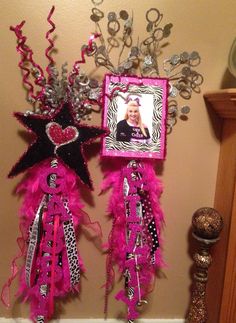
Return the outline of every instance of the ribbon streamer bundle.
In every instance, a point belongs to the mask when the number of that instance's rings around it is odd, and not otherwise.
[[[33,133],[36,138],[9,173],[9,178],[27,170],[26,176],[18,188],[18,192],[23,193],[24,197],[20,215],[20,226],[23,238],[18,238],[18,243],[21,248],[20,256],[24,256],[26,260],[21,272],[19,295],[25,300],[29,301],[31,306],[31,319],[36,322],[47,322],[53,315],[55,298],[66,296],[69,291],[78,292],[81,272],[84,268],[77,249],[77,241],[76,234],[80,225],[86,224],[98,233],[100,229],[96,227],[97,223],[92,223],[86,213],[82,211],[78,185],[78,179],[92,190],[92,185],[82,147],[107,132],[98,127],[82,125],[78,122],[86,116],[94,103],[99,90],[96,84],[89,86],[90,80],[80,71],[79,64],[86,62],[84,57],[93,47],[93,39],[99,36],[96,34],[91,36],[88,45],[83,48],[81,53],[82,59],[76,62],[71,73],[67,79],[65,67],[62,72],[62,77],[60,81],[50,53],[54,46],[53,40],[49,37],[56,27],[51,19],[54,10],[54,6],[50,12],[47,19],[52,27],[47,33],[46,37],[50,44],[44,53],[50,62],[47,68],[48,78],[47,80],[42,69],[33,59],[33,52],[25,43],[27,38],[21,34],[24,22],[10,29],[15,32],[18,41],[17,50],[21,56],[19,66],[23,74],[23,84],[27,88],[28,98],[34,109],[25,113],[15,113],[16,118],[25,126],[28,132]],[[8,281],[3,288],[1,297],[4,304],[9,306],[9,288],[18,271],[16,262],[18,257],[12,261],[12,274]],[[36,94],[30,75],[29,63],[32,68],[35,86],[42,87]],[[79,92],[83,92],[83,98],[78,100]]]
[[[113,227],[109,239],[109,254],[107,264],[107,272],[106,295],[107,297],[113,281],[113,274],[112,264],[117,264],[125,279],[125,288],[116,295],[116,299],[124,302],[128,308],[128,322],[133,322],[138,316],[137,306],[141,306],[146,303],[145,297],[150,290],[155,277],[156,269],[163,265],[163,262],[160,249],[160,232],[163,222],[163,214],[160,208],[158,200],[162,190],[161,184],[156,177],[153,169],[152,162],[139,162],[135,160],[131,160],[127,165],[123,165],[120,170],[110,172],[103,184],[104,190],[112,186],[113,190],[109,205],[109,211],[113,217]]]
[[[75,230],[82,221],[78,191],[76,187],[76,179],[75,175],[61,164],[56,159],[52,159],[50,168],[47,162],[29,173],[29,178],[21,184],[20,190],[25,191],[25,199],[22,209],[22,219],[26,233],[29,228],[29,239],[25,267],[21,280],[21,293],[25,298],[30,300],[31,306],[32,318],[36,318],[37,322],[44,322],[44,320],[52,316],[54,309],[54,297],[64,296],[70,290],[78,291],[79,287],[78,285],[80,278],[80,269],[82,264],[77,251]],[[38,201],[40,202],[37,209]],[[37,210],[34,215],[35,208]]]
[[[127,320],[132,323],[139,315],[139,309],[147,302],[146,297],[152,288],[156,272],[163,264],[160,246],[161,239],[160,235],[163,222],[163,215],[159,203],[159,199],[162,189],[161,185],[155,174],[154,167],[155,158],[161,159],[165,157],[166,111],[166,107],[168,83],[167,79],[160,79],[122,76],[106,75],[104,89],[104,114],[103,125],[109,128],[110,132],[103,140],[103,147],[102,152],[104,157],[117,160],[113,164],[117,165],[117,170],[108,169],[104,183],[104,188],[114,188],[110,199],[109,210],[113,218],[113,227],[109,239],[109,246],[108,250],[105,313],[107,313],[108,296],[114,281],[113,265],[118,265],[119,270],[125,278],[124,289],[116,295],[116,299],[124,302],[128,308]]]

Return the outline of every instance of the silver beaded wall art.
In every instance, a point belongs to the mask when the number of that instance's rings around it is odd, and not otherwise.
[[[168,116],[167,123],[168,132],[170,133],[178,118],[187,121],[190,110],[189,104],[179,105],[177,101],[178,97],[187,101],[192,97],[193,92],[200,93],[200,87],[203,82],[203,76],[194,69],[200,64],[201,60],[199,53],[195,51],[190,52],[184,51],[167,58],[162,58],[164,48],[167,44],[167,39],[170,35],[172,30],[173,24],[169,23],[163,25],[163,15],[157,8],[150,8],[144,16],[146,23],[146,37],[144,40],[134,39],[133,32],[134,13],[129,13],[123,9],[118,12],[113,12],[103,13],[102,8],[103,0],[92,0],[93,9],[92,7],[90,18],[95,23],[95,32],[100,34],[99,40],[94,43],[94,49],[90,54],[94,59],[97,67],[104,67],[113,74],[120,75],[138,75],[146,77],[163,77],[168,78],[169,82]],[[118,58],[116,62],[111,59],[117,56],[112,54],[118,52]],[[105,21],[106,30],[101,29]],[[128,51],[128,55],[123,54]],[[162,70],[162,76],[160,70]]]

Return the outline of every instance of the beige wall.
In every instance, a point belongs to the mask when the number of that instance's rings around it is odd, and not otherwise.
[[[192,213],[199,207],[213,205],[219,148],[219,144],[201,94],[195,95],[191,101],[192,111],[188,122],[179,121],[172,134],[168,136],[167,157],[160,175],[164,185],[164,192],[161,200],[166,219],[166,226],[164,232],[164,255],[168,266],[157,281],[156,288],[150,297],[150,302],[142,316],[156,318],[184,318],[189,299],[190,269],[192,262],[189,253],[189,232]],[[57,26],[56,32],[58,36],[56,43],[58,50],[56,57],[59,66],[66,60],[71,65],[80,55],[80,46],[87,40],[89,33],[93,31],[93,26],[89,19],[92,4],[89,0],[57,0],[53,1],[0,0],[0,15],[1,95],[1,134],[0,138],[1,148],[1,161],[0,165],[1,179],[0,191],[1,202],[0,207],[1,211],[0,240],[1,251],[0,264],[0,284],[2,285],[9,275],[10,262],[17,251],[16,240],[18,233],[18,223],[17,214],[21,201],[12,193],[21,176],[11,180],[5,178],[8,171],[25,149],[26,145],[20,135],[21,127],[12,116],[12,111],[24,111],[27,107],[25,100],[25,93],[21,85],[21,76],[17,67],[18,56],[15,50],[15,37],[9,30],[9,25],[15,25],[25,18],[27,22],[24,29],[28,38],[28,42],[34,51],[36,60],[44,67],[47,63],[43,55],[44,50],[47,45],[44,35],[48,29],[46,18],[52,4],[57,5],[53,19]],[[164,15],[163,22],[172,22],[174,26],[169,45],[165,50],[163,58],[182,51],[198,50],[203,60],[199,70],[204,76],[205,81],[202,87],[202,93],[223,87],[227,79],[226,69],[228,52],[236,33],[235,22],[236,0],[151,0],[141,1],[133,0],[125,1],[105,0],[102,8],[106,12],[113,10],[117,12],[121,9],[134,10],[135,32],[141,38],[144,33],[144,14],[148,8],[157,6]],[[80,298],[68,299],[61,307],[61,317],[103,317],[103,291],[100,287],[105,280],[105,258],[93,244],[81,235],[79,249],[88,270],[82,280],[82,290]],[[94,152],[89,154],[89,167],[94,183],[95,189],[94,193],[82,192],[85,199],[85,208],[93,220],[99,220],[102,226],[105,240],[112,225],[106,218],[106,207],[109,194],[98,197],[100,183],[103,177],[99,163],[97,147],[93,146]],[[12,291],[12,308],[8,311],[1,306],[0,316],[17,316],[28,317],[28,306],[20,305],[15,301],[14,294],[16,283]],[[125,306],[113,299],[114,292],[110,298],[109,317],[115,317]],[[94,116],[91,123],[100,125],[100,116]],[[90,63],[85,69],[90,69]]]

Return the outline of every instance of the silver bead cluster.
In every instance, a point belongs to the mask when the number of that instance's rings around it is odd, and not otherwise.
[[[122,61],[122,54],[125,48],[130,48],[133,42],[132,38],[133,24],[133,17],[129,15],[126,10],[121,10],[118,15],[116,12],[110,12],[106,15],[107,19],[107,30],[108,36],[106,40],[103,36],[99,22],[106,16],[98,7],[103,1],[91,1],[96,6],[92,10],[90,18],[95,24],[97,29],[101,35],[100,39],[102,44],[92,54],[94,58],[96,66],[103,66],[113,73],[121,75],[124,74],[131,74],[135,72],[135,61],[137,58],[139,53],[137,47],[132,47],[129,56]],[[117,65],[113,64],[113,63],[110,57],[110,53],[113,48],[120,48],[120,51]]]
[[[53,115],[62,103],[69,102],[71,104],[74,116],[77,121],[86,120],[90,120],[92,111],[99,111],[101,108],[94,109],[94,105],[97,105],[101,98],[101,85],[99,85],[98,81],[94,79],[89,79],[87,75],[81,71],[77,75],[73,75],[73,83],[71,84],[68,79],[67,63],[64,63],[61,68],[61,76],[55,66],[49,66],[50,75],[48,79],[49,80],[43,79],[43,90],[38,95],[38,99],[30,102],[34,108],[33,112],[27,111],[31,113],[49,115]],[[35,83],[37,83],[37,79],[41,79],[41,76],[38,70],[33,68],[32,73],[36,80]]]

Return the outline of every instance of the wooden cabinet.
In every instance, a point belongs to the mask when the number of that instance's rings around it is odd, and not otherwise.
[[[207,300],[209,316],[208,323],[232,323],[236,322],[236,89],[228,89],[226,90],[220,90],[216,92],[209,92],[204,95],[208,108],[213,109],[220,119],[222,124],[220,152],[215,195],[214,207],[222,215],[224,222],[224,228],[221,235],[220,240],[215,247],[213,251],[213,264],[209,271],[209,279],[207,289]]]

